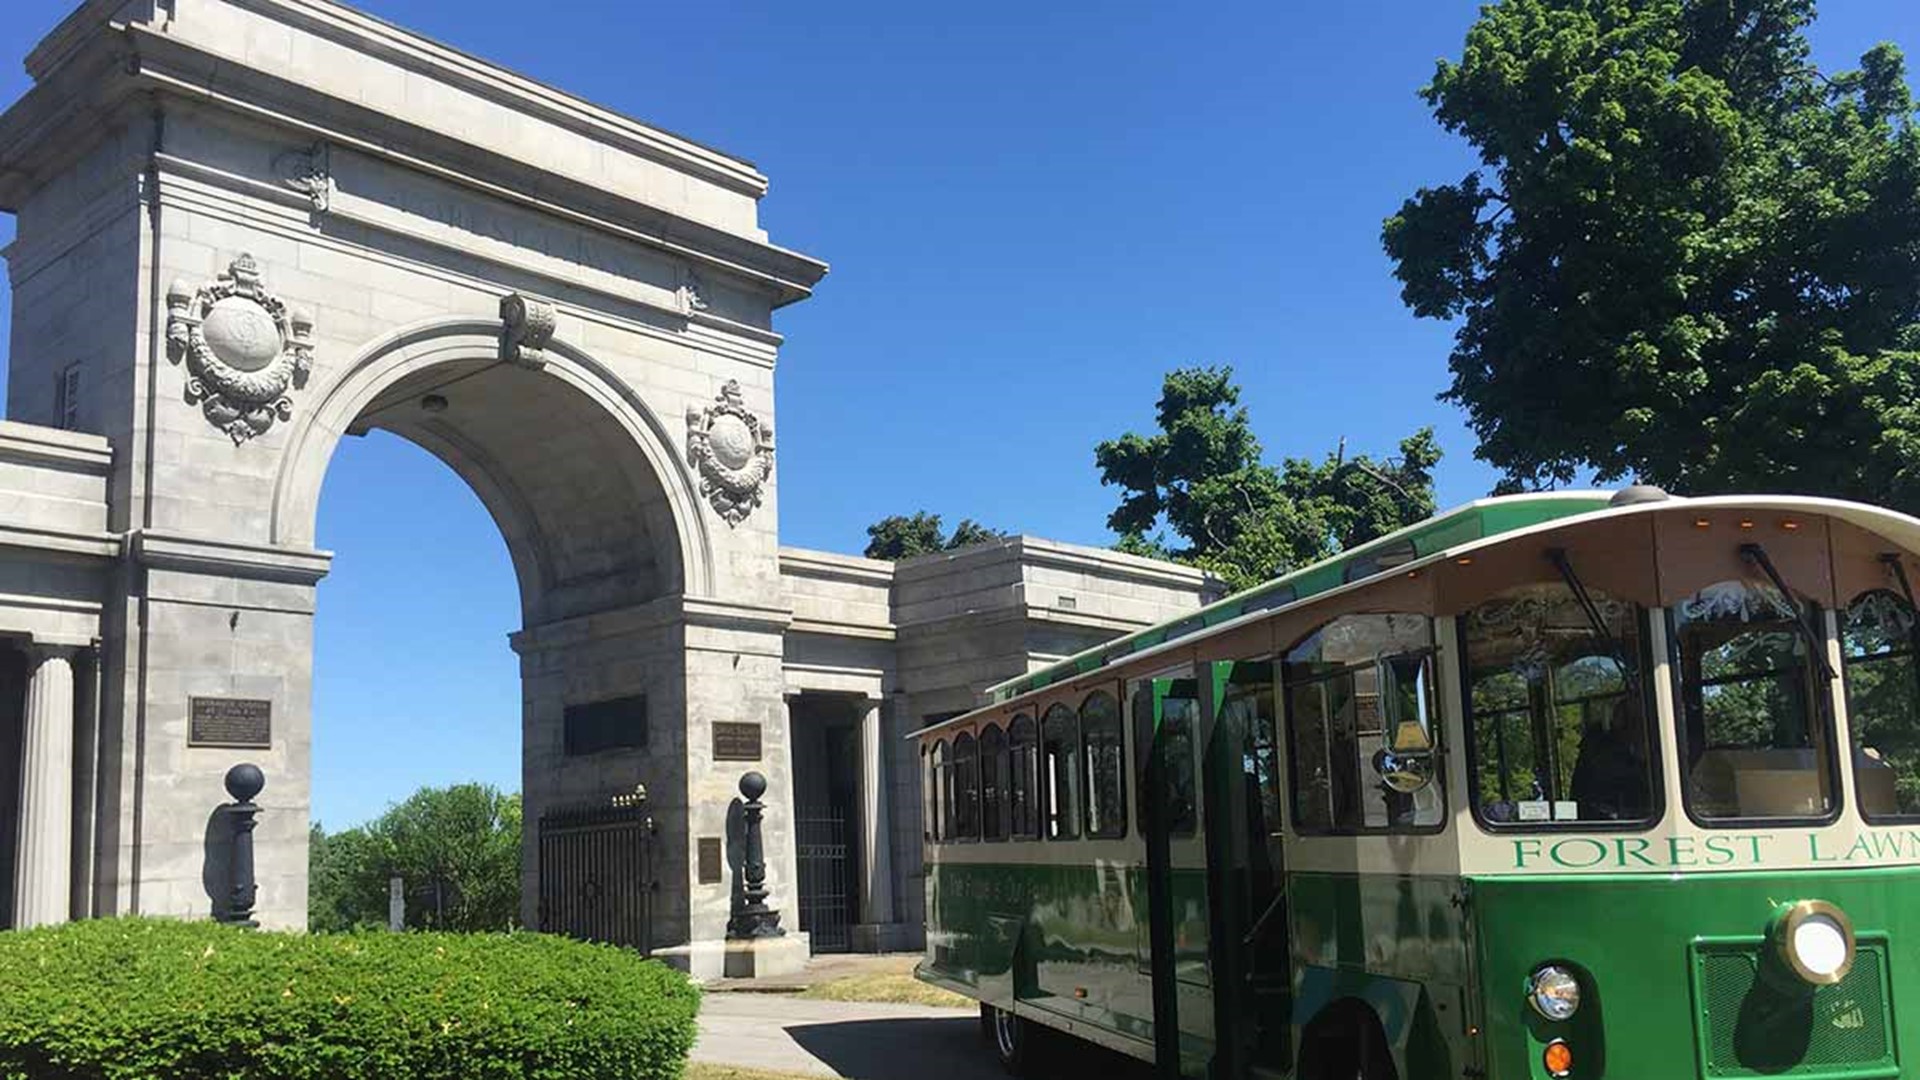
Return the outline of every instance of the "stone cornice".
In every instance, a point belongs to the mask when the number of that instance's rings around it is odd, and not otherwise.
[[[128,533],[128,552],[137,564],[145,567],[303,585],[315,585],[328,571],[333,553],[315,549],[300,549],[200,537],[142,529]]]
[[[641,201],[604,190],[533,163],[511,159],[472,142],[413,125],[137,24],[83,24],[84,34],[58,51],[58,61],[42,68],[41,81],[0,117],[0,209],[15,210],[39,182],[112,127],[105,118],[156,93],[197,101],[297,133],[300,138],[328,142],[545,214],[654,248],[768,291],[776,305],[804,298],[827,270],[825,263],[758,239],[699,222]],[[245,0],[249,3],[353,14],[340,6],[315,0]]]
[[[104,476],[111,470],[113,458],[110,442],[101,436],[9,421],[0,420],[0,460],[34,466],[43,466]]]
[[[1092,574],[1105,579],[1150,584],[1171,589],[1201,591],[1214,580],[1202,570],[1182,565],[1108,550],[1019,535],[951,551],[918,556],[896,563],[896,579],[925,579],[993,563],[1016,563],[1023,567],[1045,567]]]
[[[782,574],[858,582],[888,587],[894,581],[894,564],[886,561],[836,553],[781,546],[778,553],[779,564]]]
[[[788,609],[674,594],[635,605],[552,621],[508,634],[510,647],[521,655],[680,626],[743,630],[776,634],[784,632],[794,620]]]
[[[796,616],[788,627],[789,632],[884,641],[894,641],[898,635],[894,626],[885,624],[855,623],[833,620],[810,619]]]
[[[104,532],[97,533],[51,529],[42,529],[0,524],[0,548],[19,549],[39,553],[81,557],[88,559],[112,559],[118,557],[122,550],[121,536]]]

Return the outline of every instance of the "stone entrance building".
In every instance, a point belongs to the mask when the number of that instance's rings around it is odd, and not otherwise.
[[[1207,583],[1186,569],[1027,537],[895,564],[780,547],[775,435],[776,308],[806,298],[827,267],[770,241],[757,212],[768,181],[746,161],[626,118],[326,0],[89,0],[26,58],[35,87],[0,116],[0,208],[17,215],[18,239],[5,253],[15,297],[5,422],[0,422],[0,870],[0,917],[16,926],[115,913],[208,915],[207,837],[227,767],[247,759],[268,776],[257,838],[263,922],[305,925],[313,611],[331,556],[314,545],[316,503],[336,443],[379,427],[427,448],[473,487],[507,540],[523,603],[511,640],[522,665],[527,921],[537,920],[535,824],[544,808],[603,799],[645,783],[662,830],[657,936],[708,968],[728,921],[729,887],[698,866],[700,840],[722,837],[738,777],[750,768],[768,775],[770,878],[787,923],[845,924],[845,947],[911,946],[918,932],[919,776],[901,734],[973,703],[986,684],[1196,604]],[[851,852],[840,879],[798,872],[795,822],[840,821]]]

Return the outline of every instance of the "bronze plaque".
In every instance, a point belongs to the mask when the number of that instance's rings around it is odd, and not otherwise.
[[[712,726],[712,758],[716,761],[760,761],[762,756],[761,725],[754,723],[726,722],[714,722]]]
[[[715,884],[723,881],[723,861],[722,840],[717,837],[702,837],[697,839],[697,881],[701,884]]]
[[[271,745],[271,704],[268,700],[206,697],[191,697],[188,746],[245,749],[269,749]]]

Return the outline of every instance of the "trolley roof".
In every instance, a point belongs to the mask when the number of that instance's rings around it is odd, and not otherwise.
[[[1803,496],[1756,495],[1683,498],[1654,491],[1650,497],[1615,505],[1615,492],[1589,491],[1535,493],[1476,500],[1205,606],[1197,611],[1108,642],[989,688],[986,704],[906,735],[910,740],[937,729],[965,723],[985,712],[1052,685],[1067,682],[1120,661],[1163,651],[1242,622],[1360,584],[1396,568],[1423,565],[1502,538],[1583,515],[1624,514],[1674,508],[1678,504],[1703,507],[1761,505],[1834,515],[1877,530],[1914,550],[1920,550],[1920,521],[1899,512],[1849,501]]]

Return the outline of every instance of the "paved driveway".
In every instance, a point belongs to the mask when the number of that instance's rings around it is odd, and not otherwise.
[[[748,993],[708,993],[703,999],[693,1059],[719,1064],[860,1080],[1007,1080],[980,1036],[977,1011],[908,1005],[805,1000],[784,994]]]

